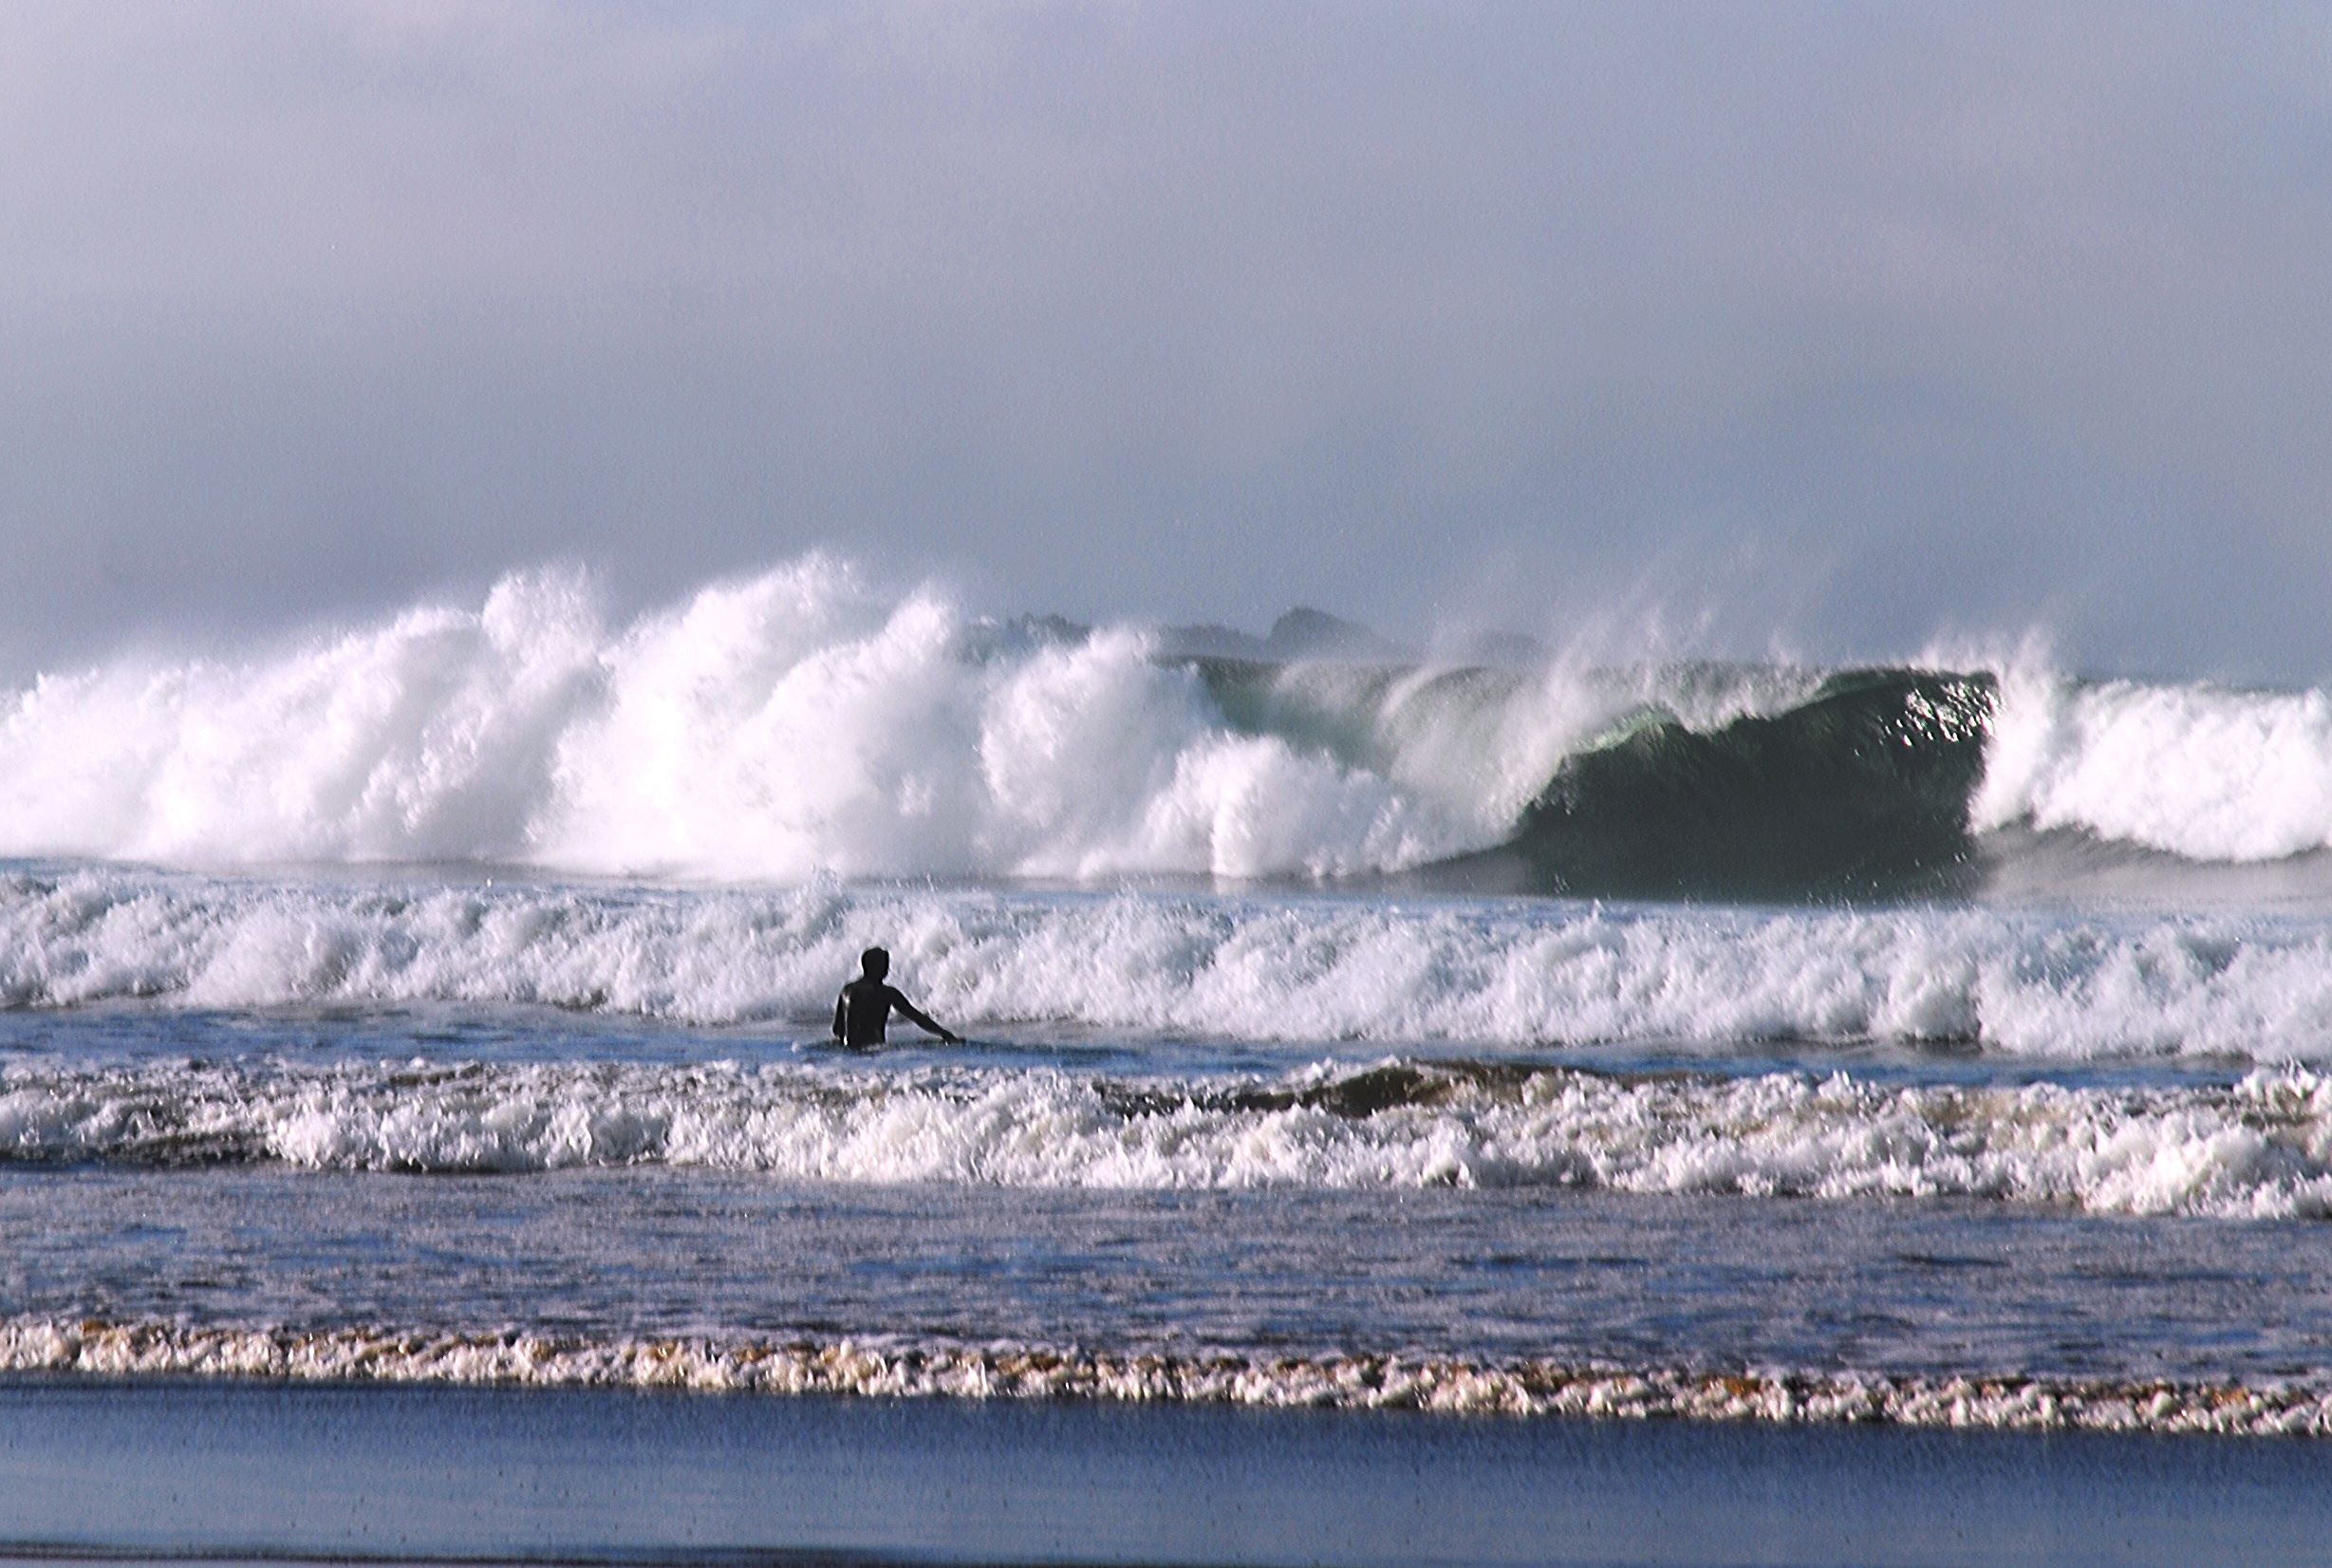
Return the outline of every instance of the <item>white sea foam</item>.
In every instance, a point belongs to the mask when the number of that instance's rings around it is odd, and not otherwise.
[[[1287,736],[1227,722],[1194,668],[1153,660],[1144,636],[1123,629],[1061,643],[967,617],[937,589],[883,592],[847,564],[814,555],[749,579],[708,586],[676,607],[608,627],[586,581],[569,573],[522,573],[497,584],[480,607],[426,607],[286,651],[170,664],[128,658],[0,697],[0,852],[222,866],[296,862],[476,861],[725,880],[900,874],[1102,875],[1126,871],[1322,875],[1406,867],[1498,842],[1558,756],[1664,693],[1713,721],[1794,689],[1789,678],[1481,676],[1457,693],[1426,678],[1339,694],[1334,673],[1297,666],[1257,709],[1325,722]]]
[[[1100,1353],[1075,1349],[885,1339],[595,1339],[524,1332],[489,1334],[345,1328],[314,1331],[23,1318],[0,1323],[0,1372],[107,1377],[201,1376],[313,1381],[639,1388],[790,1395],[1054,1399],[1427,1411],[1480,1416],[1879,1423],[1902,1426],[2269,1435],[2332,1433],[2332,1391],[2317,1382],[2212,1384],[2035,1376],[1953,1376],[1576,1365],[1541,1360],[1489,1362],[1385,1354]]]
[[[1261,899],[1148,892],[1108,896],[810,887],[763,892],[251,880],[73,868],[0,872],[0,1006],[41,1009],[138,998],[159,1007],[224,1008],[426,1003],[542,1004],[712,1025],[768,1019],[821,1032],[835,988],[864,945],[887,943],[927,1007],[960,1025],[996,1034],[1036,1019],[1141,1036],[1463,1043],[1472,1048],[1656,1040],[1730,1050],[1744,1041],[1956,1041],[2019,1056],[2065,1059],[2190,1055],[2332,1061],[2332,922],[2320,917],[2083,915],[1926,906],[1870,911],[1637,908],[1542,902]]]
[[[271,1160],[319,1168],[476,1173],[662,1164],[774,1174],[799,1181],[1126,1189],[1569,1185],[1641,1193],[1859,1198],[1953,1196],[2109,1213],[2320,1218],[2332,1212],[2332,1081],[2300,1070],[2256,1073],[2232,1086],[2118,1091],[2054,1085],[1935,1087],[1789,1073],[1646,1080],[1556,1069],[1506,1076],[1390,1063],[1353,1078],[1323,1067],[1281,1081],[1119,1083],[1045,1069],[850,1075],[802,1068],[552,1065],[403,1068],[185,1065],[80,1072],[12,1064],[0,1074],[0,1157],[38,1160]]]
[[[2332,847],[2332,699],[2321,690],[2285,693],[2117,681],[2082,684],[2047,672],[2011,668],[2003,676],[1983,782],[1971,806],[1971,824],[1980,830],[2022,822],[2043,829],[2070,829],[2200,861],[2258,862]]]

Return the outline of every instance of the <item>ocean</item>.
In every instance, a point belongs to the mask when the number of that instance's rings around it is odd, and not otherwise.
[[[2332,701],[2322,693],[2067,675],[2033,655],[1839,668],[1710,661],[1311,657],[1200,650],[1157,631],[984,618],[814,556],[612,624],[574,577],[513,576],[483,601],[200,658],[131,652],[0,696],[0,1361],[16,1389],[282,1387],[693,1391],[735,1398],[1336,1412],[1461,1447],[1480,1423],[1679,1420],[1744,1428],[2084,1431],[2310,1445],[2332,1421]],[[828,1036],[835,992],[877,943],[907,996],[969,1039],[950,1047],[897,1022],[884,1051],[844,1053]]]

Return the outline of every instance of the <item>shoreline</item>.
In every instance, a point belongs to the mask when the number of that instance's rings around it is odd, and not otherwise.
[[[880,1337],[599,1340],[545,1334],[201,1328],[88,1320],[0,1322],[0,1387],[53,1381],[133,1386],[149,1381],[270,1385],[667,1391],[773,1396],[1368,1412],[1382,1411],[1550,1420],[2247,1437],[2332,1437],[2332,1390],[2318,1380],[2262,1386],[2030,1375],[1945,1375],[1577,1366],[1548,1361],[1485,1362],[1384,1354],[1259,1357],[1226,1353],[1111,1354],[1046,1347],[884,1342]]]
[[[2183,1442],[2149,1434],[2041,1433],[1700,1422],[1376,1420],[1341,1411],[1067,1402],[706,1395],[620,1390],[50,1378],[0,1384],[0,1560],[536,1561],[704,1561],[1396,1564],[1943,1565],[1966,1568],[2028,1563],[2314,1562],[2332,1523],[2332,1446],[2286,1441]]]

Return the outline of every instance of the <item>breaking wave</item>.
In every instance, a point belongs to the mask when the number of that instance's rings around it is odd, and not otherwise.
[[[815,555],[612,625],[582,577],[534,572],[506,578],[477,607],[428,606],[293,646],[177,662],[128,656],[0,695],[0,854],[216,867],[381,862],[523,865],[558,871],[736,882],[926,875],[1087,880],[1132,874],[1322,878],[1443,875],[1469,887],[1584,894],[1850,897],[1979,887],[2033,835],[2062,835],[2187,865],[2323,864],[2332,837],[2332,702],[2324,695],[2076,681],[2034,669],[1828,671],[1709,663],[1608,669],[1557,657],[1539,668],[1397,667],[1318,659],[1279,664],[1185,655],[1154,632],[970,617],[939,589],[886,592],[846,563]]]
[[[933,1012],[977,1033],[1063,1026],[1121,1037],[1529,1047],[1645,1043],[1731,1051],[1762,1042],[1896,1042],[2054,1060],[2188,1056],[2332,1061],[2332,923],[2316,916],[2094,913],[2074,917],[1980,905],[1742,909],[1443,899],[1246,898],[1155,892],[1093,895],[834,887],[763,891],[254,880],[97,868],[0,871],[0,1007],[38,1010],[131,1001],[168,1010],[446,1004],[542,1006],[702,1025],[761,1024],[824,1033],[835,987],[864,946],[887,942]]]
[[[2021,1375],[1966,1376],[1575,1365],[1546,1359],[1504,1362],[1381,1354],[1314,1356],[1208,1352],[1104,1353],[1081,1349],[866,1338],[710,1339],[597,1338],[517,1331],[496,1334],[203,1327],[159,1322],[22,1318],[0,1323],[0,1372],[107,1377],[203,1376],[311,1381],[668,1389],[786,1395],[1107,1400],[1164,1404],[1438,1411],[1451,1415],[1888,1424],[1900,1426],[2270,1435],[2332,1433],[2332,1391],[2310,1379],[2244,1384]]]
[[[2304,1070],[2258,1071],[2231,1084],[2113,1089],[2043,1083],[1979,1086],[1888,1083],[1845,1074],[1626,1075],[1551,1067],[1393,1060],[1364,1068],[1317,1067],[1272,1080],[1119,1079],[1048,1070],[950,1069],[882,1075],[794,1067],[425,1063],[398,1066],[184,1063],[103,1069],[9,1066],[0,1076],[0,1160],[177,1166],[272,1162],[320,1169],[505,1174],[587,1167],[676,1165],[820,1182],[1120,1189],[1574,1187],[1629,1192],[1821,1199],[1949,1197],[2102,1213],[2246,1219],[2332,1215],[2332,1080]]]

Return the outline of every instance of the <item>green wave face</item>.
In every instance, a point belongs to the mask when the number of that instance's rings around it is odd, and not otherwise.
[[[1835,676],[1807,703],[1778,715],[1743,717],[1711,733],[1696,733],[1670,719],[1640,727],[1611,745],[1568,757],[1523,814],[1510,849],[1547,891],[1624,896],[1845,897],[1950,890],[1974,866],[1968,806],[1980,776],[1996,688],[1989,677],[1902,671],[1858,671]]]
[[[1420,881],[1516,892],[1594,896],[1800,900],[1950,893],[1978,876],[1968,815],[1999,693],[1992,676],[1900,669],[1854,669],[1806,681],[1792,692],[1787,673],[1708,666],[1669,670],[1636,689],[1621,671],[1583,679],[1605,686],[1559,745],[1515,748],[1515,727],[1499,719],[1530,703],[1530,677],[1508,671],[1416,672],[1352,665],[1311,669],[1206,661],[1197,665],[1210,696],[1235,729],[1277,737],[1411,787],[1465,777],[1490,781],[1460,807],[1497,820],[1500,847],[1413,874]]]

